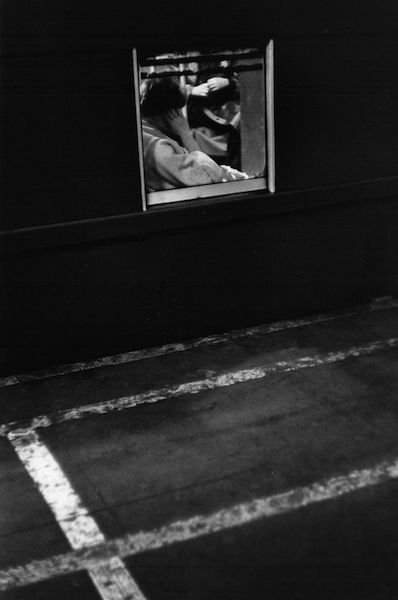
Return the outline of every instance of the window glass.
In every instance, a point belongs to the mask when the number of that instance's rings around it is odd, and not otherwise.
[[[231,51],[225,50],[174,52],[138,57],[134,51],[134,63],[139,136],[141,145],[144,207],[160,204],[267,188],[267,131],[269,124],[266,99],[269,95],[267,88],[267,58],[259,49],[251,48]]]

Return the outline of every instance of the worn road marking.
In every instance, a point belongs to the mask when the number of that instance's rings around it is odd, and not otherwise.
[[[73,488],[56,460],[34,430],[26,431],[10,432],[8,437],[18,456],[55,516],[57,522],[74,550],[78,550],[106,543],[105,537]],[[101,597],[105,600],[144,600],[142,593],[119,557],[112,557],[98,562],[93,568],[89,569],[89,574]]]
[[[79,552],[72,552],[0,571],[0,590],[7,590],[46,580],[53,577],[72,573],[84,569],[91,571],[104,562],[117,558],[123,558],[144,552],[165,547],[179,542],[183,542],[247,524],[259,519],[271,517],[306,507],[319,502],[335,499],[362,489],[384,483],[398,478],[398,457],[389,461],[384,461],[370,468],[353,471],[346,475],[329,478],[308,486],[294,488],[286,492],[256,499],[229,507],[207,515],[199,515],[183,520],[176,521],[152,531],[131,534],[90,547]]]
[[[72,363],[34,372],[9,376],[0,378],[0,387],[12,386],[22,383],[54,377],[71,373],[89,370],[102,367],[113,366],[179,352],[190,350],[204,346],[209,346],[242,338],[271,333],[287,329],[296,328],[332,320],[349,317],[364,313],[398,307],[398,302],[390,300],[385,302],[359,306],[348,312],[327,313],[311,316],[307,318],[281,321],[245,329],[233,330],[229,332],[191,340],[184,343],[173,343],[155,347],[100,358],[96,360]]]
[[[392,338],[385,340],[379,340],[365,345],[355,346],[340,351],[323,354],[317,354],[286,361],[280,361],[267,365],[219,375],[210,378],[162,388],[134,395],[112,399],[107,401],[85,405],[71,409],[62,410],[50,415],[40,415],[29,420],[12,422],[7,424],[0,425],[0,436],[18,428],[29,429],[43,428],[62,423],[81,419],[89,416],[102,415],[115,411],[120,411],[133,408],[140,405],[153,403],[190,394],[194,394],[263,378],[274,374],[291,372],[306,368],[326,365],[388,349],[398,346],[398,338]]]

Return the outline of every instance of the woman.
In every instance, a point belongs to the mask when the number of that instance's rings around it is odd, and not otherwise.
[[[145,172],[148,191],[162,190],[229,181],[247,178],[247,175],[223,165],[219,165],[206,154],[200,150],[182,110],[186,103],[186,90],[179,77],[165,77],[161,78],[150,78],[144,81],[140,88]]]

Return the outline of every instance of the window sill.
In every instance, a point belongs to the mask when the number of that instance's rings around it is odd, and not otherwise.
[[[147,194],[148,206],[151,207],[161,204],[167,204],[189,200],[197,200],[207,198],[212,198],[250,191],[267,190],[266,181],[264,177],[241,180],[197,186],[161,191],[151,192]]]

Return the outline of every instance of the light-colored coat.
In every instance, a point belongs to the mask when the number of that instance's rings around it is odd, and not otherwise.
[[[143,120],[142,124],[143,138],[144,160],[146,184],[148,191],[164,190],[199,185],[222,182],[226,178],[225,170],[216,163],[207,155],[200,151],[189,152],[184,148],[153,125]]]

